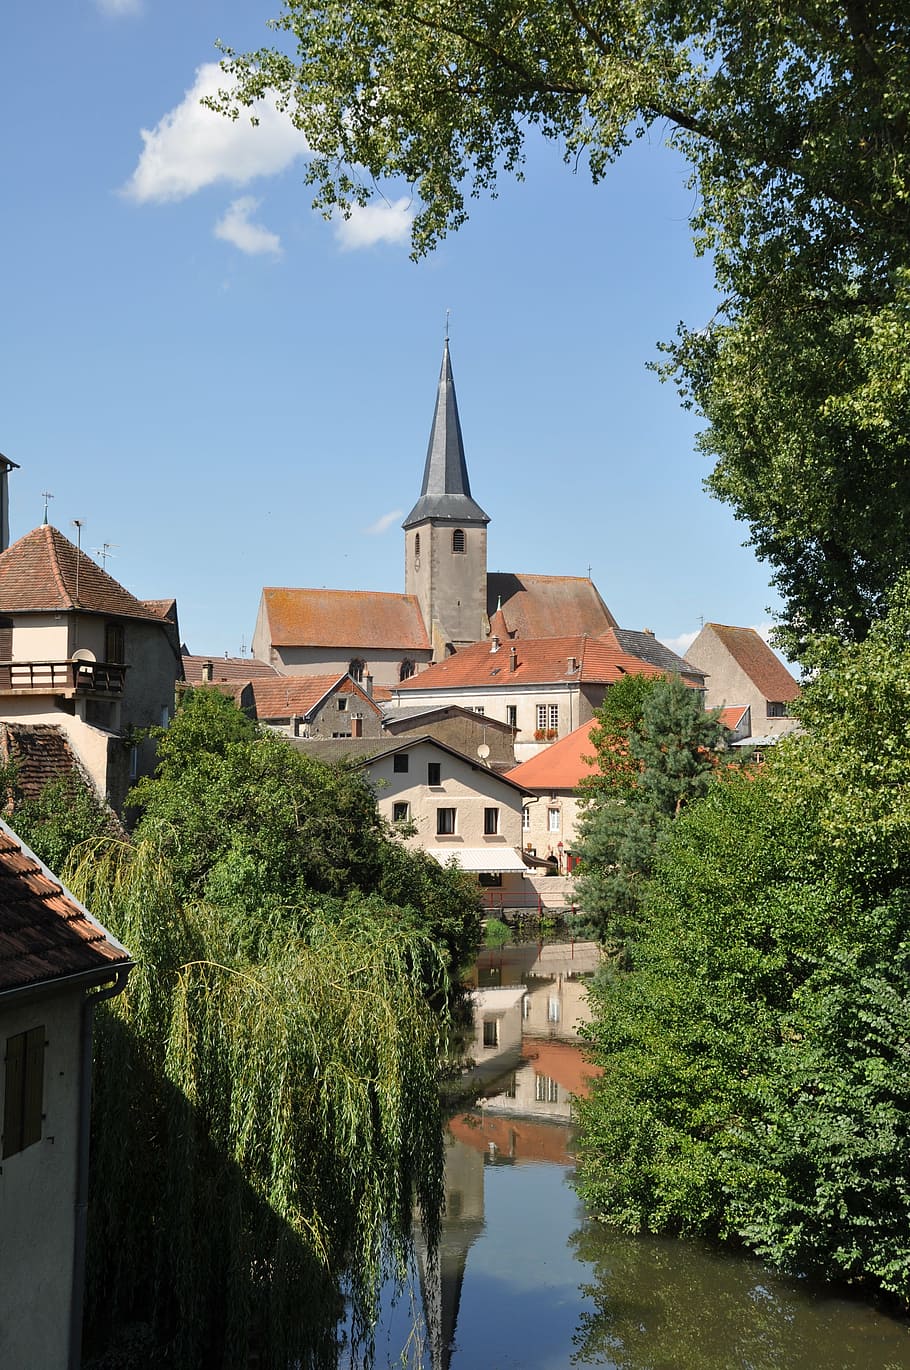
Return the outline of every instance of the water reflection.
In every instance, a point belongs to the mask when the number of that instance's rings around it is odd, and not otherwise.
[[[910,1365],[908,1328],[859,1303],[815,1293],[799,1283],[774,1279],[757,1262],[719,1254],[695,1243],[623,1237],[588,1221],[572,1187],[573,1137],[570,1121],[571,1096],[582,1091],[590,1071],[578,1042],[578,1028],[586,1013],[582,968],[587,951],[577,946],[558,949],[512,948],[486,955],[477,967],[472,1080],[480,1093],[474,1105],[450,1119],[447,1139],[444,1216],[438,1264],[431,1275],[422,1260],[421,1283],[428,1332],[424,1364],[434,1370],[562,1370],[569,1366],[605,1366],[620,1370],[896,1370]]]

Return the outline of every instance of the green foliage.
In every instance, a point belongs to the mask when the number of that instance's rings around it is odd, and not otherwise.
[[[137,962],[125,993],[99,1011],[90,1243],[89,1327],[100,1342],[110,1321],[133,1320],[153,1325],[162,1363],[189,1370],[267,1364],[335,1367],[346,1299],[354,1340],[368,1349],[379,1283],[388,1275],[402,1278],[410,1251],[412,1207],[415,1197],[431,1245],[435,1237],[442,1183],[441,1124],[436,1086],[439,1027],[425,1000],[425,985],[446,983],[445,959],[428,935],[353,897],[327,922],[314,910],[307,941],[280,934],[252,960],[215,909],[182,904],[168,865],[151,845],[107,844],[84,854],[70,877],[73,889],[130,948]]]
[[[635,936],[638,910],[661,840],[686,803],[704,794],[714,775],[719,751],[724,744],[724,731],[716,712],[704,712],[700,693],[687,687],[678,677],[661,677],[627,690],[608,713],[600,712],[601,726],[592,732],[601,771],[586,788],[587,803],[579,824],[577,846],[583,863],[575,884],[583,928],[604,941],[623,944]]]
[[[496,917],[489,917],[484,924],[484,945],[496,949],[500,948],[510,941],[512,934],[511,930],[506,923]]]
[[[701,802],[688,807],[665,835],[643,903],[632,971],[604,973],[594,988],[593,1056],[605,1069],[589,1101],[581,1105],[583,1191],[598,1211],[625,1230],[674,1230],[743,1240],[778,1269],[867,1283],[910,1303],[910,1092],[906,1063],[910,1026],[910,739],[906,726],[910,672],[906,583],[896,590],[892,612],[859,647],[827,649],[828,666],[807,689],[800,710],[811,731],[780,743],[760,773],[726,773]]]
[[[910,395],[907,254],[910,154],[906,92],[910,84],[910,16],[901,0],[839,5],[638,0],[588,4],[565,0],[530,7],[512,0],[423,0],[421,6],[285,0],[273,26],[280,45],[242,56],[228,50],[225,69],[239,83],[214,106],[236,117],[267,91],[275,92],[314,152],[307,172],[324,212],[365,202],[389,178],[403,178],[415,192],[414,248],[418,255],[466,219],[466,196],[493,192],[500,173],[522,175],[525,139],[537,134],[559,143],[571,167],[586,163],[595,182],[631,139],[660,128],[692,165],[695,249],[712,254],[721,306],[707,326],[681,329],[666,371],[710,422],[701,446],[715,463],[708,487],[747,523],[758,555],[769,560],[786,603],[787,646],[800,652],[813,631],[860,639],[883,610],[887,586],[903,566],[910,513]]]
[[[13,820],[17,833],[52,871],[61,870],[73,851],[80,843],[104,836],[110,836],[119,831],[119,824],[112,812],[103,805],[86,782],[75,776],[69,775],[49,781],[35,799],[16,801]]]

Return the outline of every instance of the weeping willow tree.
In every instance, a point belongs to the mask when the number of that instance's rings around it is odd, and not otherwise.
[[[72,889],[130,949],[137,963],[126,992],[98,1013],[87,1324],[90,1349],[103,1345],[112,1326],[133,1322],[152,1327],[160,1363],[187,1370],[261,1365],[335,1366],[344,1335],[368,1363],[378,1287],[388,1275],[403,1278],[409,1259],[415,1197],[428,1245],[434,1246],[441,1200],[442,1144],[436,1085],[439,1021],[428,1008],[426,986],[445,981],[445,954],[415,919],[382,917],[376,901],[355,894],[327,920],[315,907],[305,941],[285,931],[252,959],[214,908],[180,901],[168,864],[149,841],[132,846],[107,840],[80,849],[68,876]]]

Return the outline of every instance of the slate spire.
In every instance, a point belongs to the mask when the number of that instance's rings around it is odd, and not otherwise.
[[[489,518],[471,496],[447,337],[446,339],[420,497],[402,526],[406,529],[429,519],[458,523],[475,522],[489,523]]]

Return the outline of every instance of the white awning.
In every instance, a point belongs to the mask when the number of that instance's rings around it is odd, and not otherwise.
[[[519,851],[513,848],[503,847],[459,848],[435,848],[427,849],[429,854],[441,865],[445,866],[454,858],[460,868],[466,872],[479,873],[524,872],[528,869]]]

